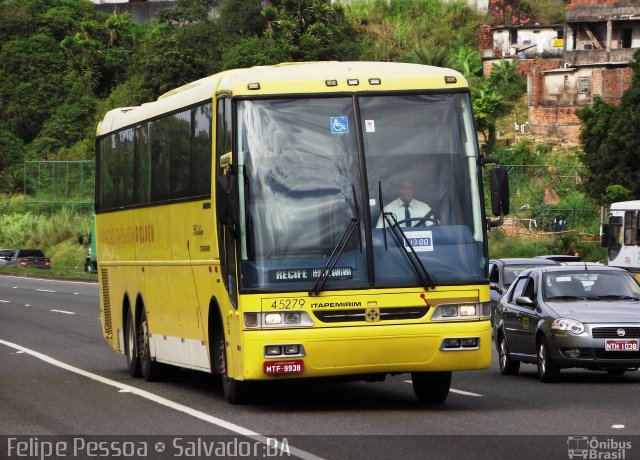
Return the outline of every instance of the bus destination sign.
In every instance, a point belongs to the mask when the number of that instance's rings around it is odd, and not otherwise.
[[[314,280],[319,278],[322,272],[322,268],[292,268],[288,269],[283,269],[271,270],[269,273],[269,280],[272,282],[282,282],[297,281]],[[331,279],[352,279],[352,267],[335,267],[330,272],[328,278]]]

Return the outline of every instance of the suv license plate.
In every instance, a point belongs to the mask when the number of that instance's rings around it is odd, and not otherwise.
[[[639,343],[638,339],[610,339],[605,341],[605,351],[639,351]]]

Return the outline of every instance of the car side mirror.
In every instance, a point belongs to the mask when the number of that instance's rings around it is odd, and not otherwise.
[[[603,224],[602,226],[601,241],[601,247],[608,247],[609,233],[609,225],[607,224]]]
[[[492,290],[500,292],[500,289],[497,283],[493,282],[490,282],[490,290]]]
[[[495,216],[501,216],[509,214],[510,209],[510,198],[508,176],[507,170],[505,168],[497,167],[490,170],[490,187],[492,211]]]
[[[522,296],[516,298],[516,304],[520,306],[524,306],[526,307],[533,308],[537,305],[537,301],[531,299],[528,297]]]
[[[238,196],[238,191],[237,178],[232,166],[232,153],[230,152],[220,157],[220,165],[224,170],[224,174],[217,178],[216,199],[217,217],[220,224],[225,225],[232,225],[237,223],[239,219]]]

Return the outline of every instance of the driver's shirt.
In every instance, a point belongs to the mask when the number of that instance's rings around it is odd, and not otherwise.
[[[423,202],[415,199],[412,199],[409,204],[408,209],[411,218],[421,218],[426,217],[431,210],[430,206]],[[397,221],[401,221],[405,219],[405,210],[406,208],[403,202],[399,197],[384,207],[384,212],[390,212],[394,214]],[[402,227],[409,227],[417,225],[422,226],[429,226],[433,225],[433,221],[424,221],[424,223],[417,219],[409,223],[403,223],[399,225]],[[376,226],[378,228],[383,228],[383,219],[381,215]]]

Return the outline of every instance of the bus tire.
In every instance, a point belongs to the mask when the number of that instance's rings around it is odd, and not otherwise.
[[[224,333],[222,330],[218,330],[216,337],[216,348],[218,355],[219,371],[221,380],[223,393],[225,398],[230,404],[237,405],[246,404],[250,402],[250,383],[236,380],[228,376],[227,371],[227,367],[226,346],[224,338]]]
[[[140,367],[142,377],[147,381],[160,381],[165,379],[168,373],[168,365],[154,361],[150,354],[150,344],[149,346],[150,337],[146,312],[144,308],[143,308],[140,320],[140,324],[138,330],[138,339],[139,337],[138,347],[140,351]]]
[[[125,354],[128,370],[131,377],[136,378],[141,377],[140,360],[138,350],[138,340],[136,332],[136,327],[131,309],[128,307],[125,325]]]
[[[413,387],[416,396],[419,402],[427,404],[442,404],[446,399],[450,389],[452,372],[415,372],[411,373]]]

